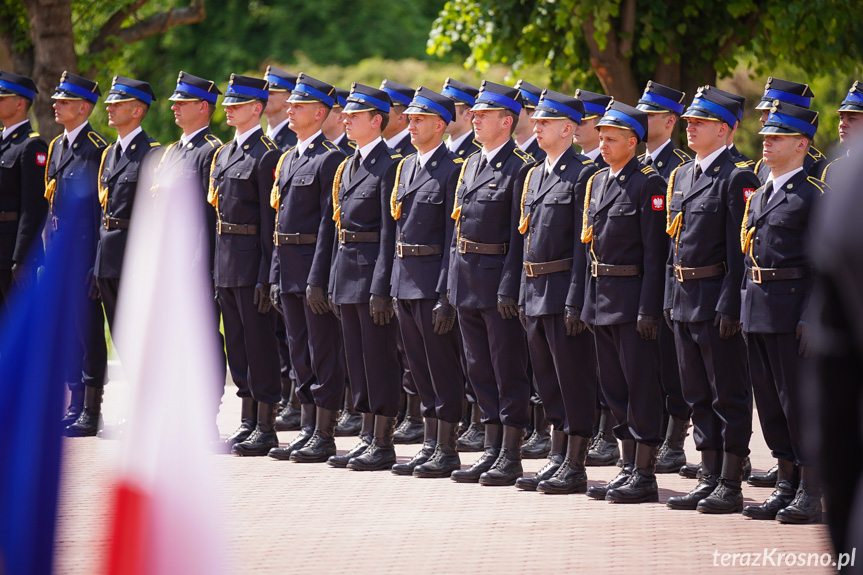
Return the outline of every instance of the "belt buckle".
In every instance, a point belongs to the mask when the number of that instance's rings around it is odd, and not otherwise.
[[[222,222],[223,221],[219,220],[217,222],[217,234],[220,235],[222,234]]]
[[[466,248],[467,246],[466,241],[464,238],[460,238],[459,241],[458,245],[458,249],[459,253],[463,254],[467,253],[467,249]]]
[[[280,245],[278,237],[278,232],[276,231],[274,231],[273,235],[273,239],[274,245],[278,247]]]
[[[678,265],[675,265],[673,269],[674,269],[674,276],[675,278],[678,282],[682,283],[684,282],[684,278],[683,274],[682,267]]]
[[[341,229],[340,228],[338,235],[339,242],[342,244],[346,244],[345,237],[345,231],[347,230]]]
[[[532,266],[533,264],[530,262],[524,262],[526,277],[530,277],[531,278],[536,277],[533,271]]]
[[[598,262],[592,260],[590,268],[591,276],[595,278],[598,277]]]
[[[397,242],[396,247],[397,256],[400,258],[404,258],[403,251],[403,243],[401,242]]]
[[[750,269],[752,273],[751,276],[753,283],[757,284],[761,284],[762,282],[761,268],[757,267],[754,267]]]
[[[52,216],[51,220],[52,222],[52,227],[54,231],[57,231],[58,229],[58,223],[59,221],[57,217],[56,216]]]

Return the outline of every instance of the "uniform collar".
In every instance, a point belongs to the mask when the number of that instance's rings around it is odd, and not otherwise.
[[[29,121],[27,118],[23,121],[7,127],[6,126],[2,133],[3,139],[5,139],[15,131],[15,130]]]
[[[671,140],[670,138],[667,140],[655,150],[652,152],[646,151],[645,159],[650,158],[656,159],[660,155],[664,148],[670,144]]]
[[[268,137],[272,138],[281,131],[282,128],[286,126],[289,122],[288,117],[276,126],[274,128],[268,127],[266,134]]]
[[[447,144],[450,151],[455,152],[468,137],[473,133],[470,129],[463,134],[454,139],[452,137],[449,139]]]
[[[442,142],[439,146],[434,148],[428,152],[420,155],[417,151],[417,160],[419,163],[420,168],[424,167],[428,162],[433,155],[438,151],[443,144]]]
[[[591,152],[586,152],[582,149],[582,154],[589,158],[591,161],[596,162],[600,155],[600,150],[598,146],[597,147],[590,151]]]
[[[78,136],[89,122],[85,121],[70,131],[68,130],[64,130],[64,134],[66,138],[66,141],[70,144],[74,143]]]
[[[554,169],[559,162],[562,157],[567,153],[565,149],[554,161],[550,161],[550,156],[546,155],[546,158],[543,163],[545,167],[546,174],[552,173]]]
[[[782,188],[791,178],[799,172],[804,170],[802,166],[790,172],[788,172],[780,176],[774,177],[772,172],[767,181],[773,181],[773,193],[777,190]]]
[[[118,142],[121,149],[121,153],[124,153],[125,151],[137,135],[143,131],[140,125],[128,134],[123,138],[118,138],[117,142]]]
[[[496,148],[487,152],[484,146],[482,150],[482,155],[486,160],[487,164],[491,164],[496,155],[509,143],[509,140],[505,140],[503,144]]]
[[[406,128],[394,136],[388,139],[384,139],[388,147],[395,149],[399,146],[396,145],[400,143],[406,138],[409,138],[409,132],[407,128]]]
[[[523,151],[527,151],[528,146],[529,148],[536,139],[536,134],[531,134],[531,135],[525,142],[521,144],[517,144],[519,148]]]
[[[703,159],[699,159],[696,156],[696,161],[701,170],[702,173],[706,173],[707,170],[713,163],[722,153],[727,151],[726,145],[723,145]]]
[[[358,151],[360,155],[360,159],[363,160],[368,156],[379,143],[383,141],[383,138],[379,136],[371,142],[363,146],[358,148],[357,152]]]
[[[184,146],[193,140],[195,136],[207,128],[209,126],[204,126],[188,135],[184,133],[180,139],[180,146]]]
[[[252,128],[241,134],[236,132],[235,139],[238,147],[243,145],[250,137],[258,132],[261,132],[262,130],[260,126],[256,126]]]
[[[322,134],[322,130],[318,130],[316,133],[309,138],[303,141],[297,143],[297,151],[298,155],[303,155],[308,147],[318,136]]]

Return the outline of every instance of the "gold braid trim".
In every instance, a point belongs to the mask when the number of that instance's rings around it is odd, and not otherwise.
[[[168,154],[180,141],[176,141],[168,146],[164,151],[161,156],[158,164],[156,169],[157,173],[161,168]],[[158,181],[154,181],[154,182],[150,189],[153,198],[158,197],[159,185]]]
[[[119,144],[116,143],[105,148],[102,155],[98,172],[97,180],[97,184],[99,196],[99,202],[103,209],[106,209],[109,191],[107,186],[102,186],[101,182],[105,161],[109,151],[113,149],[114,146]]]
[[[395,179],[395,183],[391,194],[390,203],[390,213],[394,220],[400,219],[402,211],[402,202],[397,202],[397,193],[399,186],[400,175],[404,163],[407,157],[401,160],[398,164]],[[417,162],[420,160],[417,157]]]
[[[593,226],[588,226],[589,208],[591,198],[591,194],[594,180],[598,174],[604,171],[604,169],[596,172],[591,176],[587,183],[585,196],[582,225],[581,240],[582,243],[592,243],[593,237]]]
[[[531,167],[527,174],[523,187],[523,189],[520,206],[520,216],[518,230],[523,236],[527,232],[530,218],[530,213],[525,218],[525,208],[526,198],[529,188],[530,179],[537,166],[537,165]]]
[[[224,144],[216,150],[210,168],[210,183],[207,200],[211,205],[215,207],[218,215],[218,195],[212,175],[213,171],[215,168],[219,153],[229,144]]]
[[[334,210],[332,218],[336,223],[337,232],[340,232],[341,228],[341,222],[340,218],[341,214],[341,209],[338,194],[341,183],[342,174],[347,163],[352,157],[346,157],[339,166],[334,177],[332,192],[333,210]]]
[[[462,206],[458,202],[458,191],[462,185],[466,168],[468,164],[467,160],[465,160],[460,172],[455,192],[454,205],[451,218],[456,221],[456,241],[458,241],[460,234],[460,219],[462,211]]]
[[[681,164],[670,175],[667,189],[666,204],[666,221],[667,223],[666,232],[670,237],[674,238],[675,244],[675,255],[676,253],[680,235],[682,228],[682,211],[676,215],[673,221],[671,219],[671,202],[673,194],[673,190],[677,172],[679,171],[683,164]]]
[[[45,167],[44,182],[45,180],[45,192],[44,196],[49,202],[51,210],[53,207],[53,199],[56,188],[56,179],[51,179],[49,182],[48,175],[48,171],[51,164],[51,160],[54,146],[56,141],[60,139],[63,135],[59,135],[50,142],[48,150],[47,159]]]
[[[754,193],[747,199],[741,227],[740,239],[742,251],[745,255],[751,244],[752,235],[754,234],[755,229],[747,230],[747,225],[750,207],[750,203],[755,194]]]
[[[270,204],[273,209],[277,210],[277,219],[278,217],[278,209],[280,197],[279,181],[282,165],[287,156],[292,152],[294,148],[292,148],[283,153],[278,162],[275,171],[274,183],[271,189],[270,200]]]

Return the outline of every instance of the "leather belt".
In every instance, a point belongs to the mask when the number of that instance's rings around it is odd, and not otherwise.
[[[472,253],[492,255],[502,255],[507,253],[507,243],[491,244],[478,243],[470,241],[464,238],[460,238],[458,244],[458,249],[459,253]]]
[[[443,246],[439,244],[431,245],[422,245],[408,244],[401,242],[396,242],[396,252],[399,258],[403,258],[407,256],[424,256],[442,254],[443,252]]]
[[[0,222],[6,222],[17,221],[19,218],[19,212],[0,212]]]
[[[130,220],[126,219],[120,219],[107,216],[102,217],[102,224],[106,230],[119,229],[128,229]]]
[[[535,277],[541,275],[554,273],[564,271],[571,270],[573,266],[573,258],[568,258],[566,259],[558,260],[547,262],[540,262],[536,263],[530,262],[523,262],[524,267],[525,269],[526,277]]]
[[[221,221],[217,221],[217,233],[220,235],[224,234],[237,235],[258,235],[258,225],[254,224],[234,224]]]
[[[747,270],[747,276],[754,284],[760,284],[766,281],[799,279],[808,278],[811,274],[811,269],[807,267],[777,268],[766,268],[754,267]]]
[[[379,232],[355,232],[343,229],[339,231],[338,238],[341,244],[349,243],[375,243],[379,242],[380,238]]]
[[[678,282],[683,282],[687,280],[694,280],[711,278],[724,275],[728,272],[725,261],[720,263],[709,266],[690,268],[680,266],[675,263],[674,270],[674,275]]]
[[[639,265],[616,265],[602,264],[592,260],[590,267],[590,272],[592,277],[599,277],[603,276],[616,277],[630,277],[643,275],[643,266]]]
[[[289,245],[297,245],[316,244],[317,234],[283,233],[274,232],[273,236],[274,246]]]

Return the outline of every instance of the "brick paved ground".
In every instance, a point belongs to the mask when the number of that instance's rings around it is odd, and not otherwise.
[[[587,573],[685,573],[708,570],[728,573],[759,571],[751,568],[714,567],[715,553],[754,553],[776,548],[778,553],[824,553],[830,550],[825,526],[792,526],[748,520],[739,515],[711,516],[665,508],[666,498],[687,492],[696,482],[673,475],[659,475],[660,503],[626,506],[588,499],[585,495],[556,496],[522,492],[513,487],[499,488],[457,484],[447,479],[436,480],[394,476],[388,472],[358,472],[331,468],[325,464],[298,464],[262,458],[214,457],[221,476],[214,479],[225,517],[224,530],[231,544],[224,551],[229,564],[226,572],[239,574],[294,573]],[[115,471],[120,442],[101,438],[64,439],[65,459],[57,533],[56,572],[65,575],[98,573],[101,559],[108,545],[106,491]],[[239,421],[239,402],[229,384],[218,421],[222,434],[231,433]],[[106,425],[114,423],[126,385],[114,380],[104,395]],[[773,465],[756,421],[752,445],[752,462],[757,471]],[[618,468],[589,468],[590,485],[606,481],[616,474]],[[744,487],[747,503],[762,501],[770,490]],[[836,571],[782,566],[765,569],[773,572],[800,573]],[[400,461],[409,459],[418,449],[416,445],[396,446]],[[340,452],[352,448],[357,438],[336,438]],[[535,473],[545,461],[525,460],[525,473]],[[691,462],[697,456],[690,436],[686,447]],[[462,454],[462,463],[469,466],[479,454]],[[297,432],[280,433],[282,443],[291,440]]]

